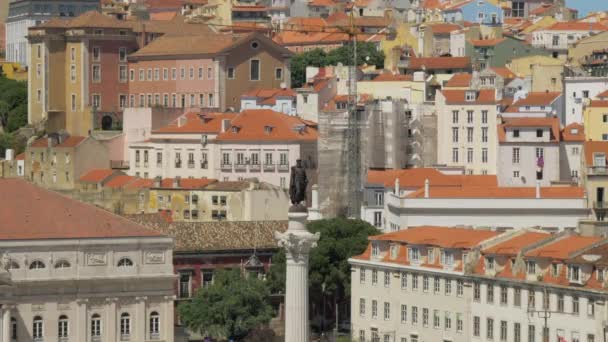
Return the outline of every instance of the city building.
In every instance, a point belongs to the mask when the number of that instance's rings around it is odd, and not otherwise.
[[[588,198],[588,206],[593,209],[594,215],[597,221],[604,221],[608,207],[606,200],[608,185],[608,175],[606,163],[608,154],[608,141],[585,141],[583,149],[584,156],[583,163],[583,179]]]
[[[600,341],[604,334],[606,309],[602,303],[606,292],[605,269],[606,240],[599,237],[588,237],[567,233],[555,234],[529,229],[500,233],[495,231],[439,226],[422,226],[406,230],[371,237],[367,251],[348,260],[352,267],[351,298],[351,315],[353,335],[360,340],[411,341]],[[549,310],[552,314],[545,319]]]
[[[8,5],[8,15],[5,22],[6,28],[6,59],[11,62],[17,62],[25,66],[30,65],[30,54],[28,50],[28,42],[27,37],[29,28],[54,19],[67,19],[78,16],[86,12],[95,10],[100,11],[100,0],[5,0]]]
[[[584,108],[583,119],[586,130],[585,134],[586,140],[595,141],[608,141],[608,88],[607,90],[599,94],[593,99],[590,100],[588,104]]]
[[[291,89],[284,89],[280,88],[278,89],[258,89],[247,92],[241,95],[241,104],[240,106],[241,110],[252,109],[268,109],[290,115],[296,115],[296,104],[297,92]]]
[[[588,104],[594,98],[608,89],[608,77],[569,76],[565,76],[563,81],[564,85],[563,96],[565,105],[565,124],[568,125],[572,123],[583,123],[583,116],[584,106]]]
[[[578,41],[601,32],[608,31],[608,27],[600,23],[570,22],[559,22],[549,27],[535,31],[532,35],[532,46],[545,49],[551,52],[553,57],[557,58],[559,57],[563,59],[567,57],[569,48],[573,47]]]
[[[240,96],[249,91],[262,88],[290,88],[290,77],[289,59],[293,54],[258,32],[240,35],[207,33],[195,35],[165,36],[157,39],[129,56],[129,106],[149,107],[160,106],[175,108],[214,108],[223,111],[229,109],[240,110]]]
[[[0,186],[3,190],[0,215],[2,223],[0,243],[3,253],[3,267],[9,271],[11,285],[3,287],[0,297],[2,304],[2,341],[9,341],[138,341],[174,341],[174,283],[176,279],[173,270],[172,239],[136,223],[90,205],[79,202],[19,179],[1,179]]]
[[[486,0],[478,1],[469,0],[467,1],[456,2],[443,9],[444,22],[462,22],[464,21],[473,23],[477,23],[485,25],[500,25],[503,21],[503,12],[501,8],[491,1]]]
[[[470,57],[471,61],[474,65],[478,65],[481,70],[487,67],[503,67],[513,59],[535,55],[549,55],[549,52],[544,48],[532,46],[525,41],[509,36],[504,36],[499,38],[485,39],[473,39],[469,41],[466,47],[466,56]]]

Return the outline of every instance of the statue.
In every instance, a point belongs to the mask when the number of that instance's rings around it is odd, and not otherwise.
[[[296,162],[296,166],[292,166],[291,170],[290,181],[290,188],[289,188],[291,203],[296,206],[306,199],[306,191],[308,182],[306,173],[305,169],[302,165],[302,162],[299,158]]]

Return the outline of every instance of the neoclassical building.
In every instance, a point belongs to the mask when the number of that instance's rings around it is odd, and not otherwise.
[[[3,194],[0,198],[0,248],[2,267],[0,276],[1,330],[0,341],[49,341],[76,342],[155,341],[172,342],[174,338],[173,290],[172,239],[133,222],[87,204],[76,201],[18,179],[1,179],[0,184]]]

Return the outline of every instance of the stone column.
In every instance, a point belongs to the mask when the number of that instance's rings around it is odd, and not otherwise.
[[[278,242],[279,246],[285,248],[286,252],[286,285],[285,308],[285,341],[296,342],[309,342],[308,287],[308,262],[310,249],[316,246],[319,237],[319,233],[313,234],[307,231],[306,226],[308,214],[305,207],[301,206],[292,206],[288,214],[288,230],[284,233],[275,232],[275,238]]]
[[[146,306],[147,296],[141,296],[136,298],[135,319],[136,320],[132,320],[132,333],[137,341],[146,341],[146,336],[147,331],[148,317],[146,311]]]
[[[120,341],[120,326],[117,326],[117,320],[118,322],[117,313],[117,304],[118,298],[114,297],[106,298],[106,332],[104,335],[106,341],[109,342]]]
[[[88,299],[84,298],[76,299],[77,310],[76,329],[77,329],[76,334],[77,338],[75,339],[78,341],[88,341],[90,334],[90,318],[87,311]]]
[[[4,342],[10,342],[10,338],[11,322],[10,323],[11,315],[11,311],[9,306],[5,304],[3,305],[2,306],[2,337],[1,341]]]

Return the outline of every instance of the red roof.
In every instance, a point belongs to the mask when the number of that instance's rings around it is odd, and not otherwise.
[[[524,247],[529,246],[552,236],[546,232],[525,232],[486,249],[482,251],[485,254],[497,254],[511,256],[517,255]]]
[[[472,73],[458,73],[453,75],[450,79],[445,85],[445,87],[455,87],[464,88],[464,87],[468,88],[470,85],[472,77]]]
[[[607,91],[602,92],[595,97],[602,99],[607,98],[608,98],[608,90],[605,90]]]
[[[588,106],[589,107],[599,108],[603,108],[608,107],[608,100],[591,100]]]
[[[594,166],[594,157],[593,157],[595,153],[603,153],[608,159],[608,141],[585,141],[584,144],[585,159],[587,167]]]
[[[130,183],[125,186],[125,188],[132,189],[137,189],[150,188],[154,185],[154,180],[150,179],[138,178],[137,179]]]
[[[549,106],[555,102],[560,95],[561,97],[561,92],[530,92],[526,98],[518,100],[517,102],[513,103],[512,107],[533,106]]]
[[[511,127],[525,127],[529,128],[544,127],[551,127],[551,132],[550,141],[555,142],[559,142],[561,137],[560,130],[560,123],[558,118],[554,117],[549,118],[545,117],[521,117],[517,118],[511,118],[505,119],[504,123],[498,126],[498,136],[499,142],[506,142],[506,128]]]
[[[409,69],[415,70],[430,69],[471,69],[471,64],[470,57],[412,57],[409,61]]]
[[[470,41],[473,46],[478,47],[488,47],[497,45],[505,41],[507,39],[503,38],[498,38],[494,39],[474,40]]]
[[[511,70],[506,67],[491,67],[490,69],[503,78],[508,80],[509,79],[514,79],[516,76]]]
[[[112,175],[115,171],[111,169],[94,169],[89,171],[80,177],[80,182],[97,183],[101,182]]]
[[[564,141],[577,142],[581,142],[585,141],[584,125],[577,123],[573,123],[563,128],[561,134],[563,142]]]
[[[472,248],[485,240],[489,239],[499,234],[498,232],[487,230],[477,230],[465,228],[430,226],[420,226],[398,231],[370,237],[369,240],[376,241],[392,241],[415,245],[429,245],[447,248]]]
[[[25,160],[25,153],[22,153],[18,154],[16,157],[15,155],[15,160]]]
[[[441,91],[441,92],[445,98],[446,104],[466,104],[464,103],[481,105],[486,104],[494,104],[497,102],[495,89],[485,89],[479,90],[477,98],[473,101],[466,101],[466,92],[471,90],[449,90],[445,89]]]
[[[430,25],[430,26],[432,30],[433,34],[449,34],[454,31],[456,31],[462,29],[461,25],[446,23],[438,23],[440,24],[436,24]]]
[[[568,236],[553,242],[542,246],[527,252],[524,256],[529,257],[559,259],[564,260],[570,257],[570,255],[578,250],[588,247],[601,240],[602,240],[602,237],[590,236]]]
[[[136,223],[89,204],[75,200],[61,194],[38,187],[21,179],[0,179],[0,186],[3,194],[0,198],[0,240],[66,239],[138,237],[157,237],[163,236]]]
[[[396,74],[391,72],[383,72],[376,77],[371,81],[376,82],[393,82],[412,81],[414,76],[410,75]]]
[[[435,187],[431,182],[429,192],[429,198],[451,198],[455,199],[460,198],[486,198],[490,199],[511,198],[531,199],[536,197],[536,189],[533,187],[509,187],[487,186],[473,186],[451,187]],[[585,198],[585,191],[583,187],[566,186],[542,187],[540,190],[540,198],[580,199]],[[424,189],[422,188],[405,197],[409,198],[424,198]]]
[[[561,31],[608,31],[608,27],[603,25],[599,23],[581,22],[557,22],[545,30],[554,31],[558,30]]]
[[[396,179],[399,179],[401,188],[419,188],[424,186],[426,180],[428,179],[430,184],[434,186],[461,186],[466,185],[489,186],[497,186],[497,177],[494,175],[447,175],[442,173],[436,169],[432,168],[415,168],[411,169],[407,169],[371,170],[368,171],[367,182],[371,184],[382,184],[386,187],[393,187]]]
[[[70,136],[60,144],[54,145],[54,147],[65,148],[69,148],[77,146],[79,144],[86,139],[86,137],[78,136]],[[48,148],[48,139],[47,137],[43,137],[31,143],[31,147],[41,147]]]
[[[153,134],[176,133],[219,133],[221,130],[221,126],[222,120],[226,119],[231,120],[235,118],[237,114],[233,113],[216,113],[202,114],[190,112],[178,118],[168,125],[152,132]]]
[[[217,135],[217,141],[281,141],[285,142],[290,141],[316,141],[318,136],[317,129],[298,117],[292,116],[266,109],[252,109],[242,111],[232,120],[230,129]]]
[[[137,179],[137,177],[125,175],[118,175],[107,182],[104,186],[108,188],[119,189],[117,188],[122,188],[129,184]]]

